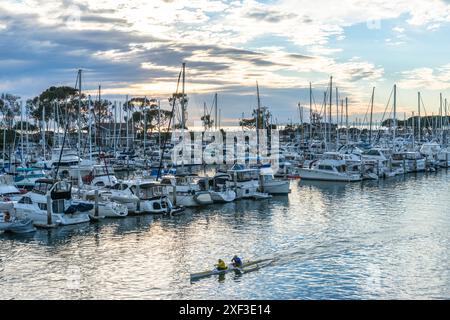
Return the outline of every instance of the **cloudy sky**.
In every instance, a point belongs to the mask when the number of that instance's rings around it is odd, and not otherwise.
[[[249,114],[256,103],[256,80],[260,87],[262,104],[270,108],[278,122],[299,121],[298,102],[307,103],[309,81],[313,84],[315,100],[319,109],[331,74],[339,90],[341,99],[348,95],[350,112],[354,118],[366,113],[373,87],[376,86],[375,111],[382,115],[394,84],[398,84],[398,109],[409,114],[417,109],[417,90],[422,92],[424,105],[428,113],[437,112],[439,107],[439,92],[450,99],[450,44],[448,36],[450,29],[450,0],[277,0],[244,0],[240,1],[212,0],[98,0],[94,1],[74,0],[0,0],[0,92],[10,92],[26,98],[37,94],[51,85],[75,85],[77,68],[84,69],[84,88],[93,92],[100,83],[106,95],[114,99],[124,99],[124,95],[162,98],[164,106],[170,93],[174,92],[181,62],[187,62],[186,89],[190,97],[189,121],[197,120],[203,110],[203,103],[211,104],[214,92],[218,92],[223,117],[231,124],[243,113]]]

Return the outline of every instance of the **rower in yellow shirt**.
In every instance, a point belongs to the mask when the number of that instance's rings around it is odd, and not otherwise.
[[[228,268],[228,267],[222,259],[220,259],[219,258],[218,263],[216,266],[217,270],[227,270]]]

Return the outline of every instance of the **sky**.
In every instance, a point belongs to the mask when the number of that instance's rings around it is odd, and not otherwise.
[[[262,106],[267,106],[278,123],[299,122],[299,104],[305,106],[304,120],[308,121],[309,83],[313,86],[314,109],[320,109],[331,75],[341,100],[348,96],[350,119],[364,116],[370,104],[372,88],[375,87],[374,117],[381,118],[387,105],[388,114],[392,108],[392,87],[397,84],[397,110],[400,117],[417,112],[417,92],[421,91],[424,110],[429,114],[438,113],[441,93],[450,100],[450,43],[447,38],[450,31],[450,0],[277,0],[210,0],[93,0],[0,0],[0,91],[18,95],[25,99],[35,96],[52,85],[75,85],[77,70],[83,69],[83,90],[95,96],[99,83],[105,98],[124,100],[126,95],[151,97],[161,99],[163,108],[168,108],[168,97],[175,91],[181,64],[186,62],[186,91],[189,96],[188,117],[190,122],[199,121],[205,103],[211,108],[214,93],[218,92],[218,102],[224,124],[234,125],[243,114],[248,117],[256,105],[256,85],[258,81]],[[333,90],[333,104],[336,97]]]

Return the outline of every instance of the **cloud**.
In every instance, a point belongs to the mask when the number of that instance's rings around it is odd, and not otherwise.
[[[401,74],[402,78],[399,84],[400,87],[408,89],[421,89],[425,88],[429,90],[445,90],[450,89],[450,64],[447,64],[435,69],[429,68],[418,68],[411,70],[402,72]]]
[[[226,93],[235,106],[226,110],[238,112],[246,102],[238,102],[238,97],[249,97],[254,94],[254,85],[257,79],[266,92],[275,95],[269,101],[289,104],[289,108],[295,108],[300,87],[306,87],[311,79],[319,87],[326,87],[329,75],[333,75],[343,94],[349,94],[354,102],[367,100],[367,87],[383,80],[385,68],[363,58],[347,58],[354,56],[335,43],[346,38],[347,28],[374,20],[392,19],[405,16],[407,20],[393,28],[391,38],[386,44],[390,46],[404,44],[409,27],[435,30],[446,25],[449,15],[448,1],[400,0],[396,1],[380,0],[341,1],[319,0],[281,0],[260,2],[253,0],[226,1],[222,0],[157,0],[153,1],[101,0],[96,1],[76,0],[25,0],[21,1],[3,0],[0,6],[0,47],[9,49],[0,51],[0,61],[2,90],[12,90],[29,95],[36,94],[50,84],[73,84],[77,68],[85,69],[86,89],[93,88],[102,83],[106,94],[167,95],[174,91],[181,62],[186,61],[188,69],[188,88],[191,94],[203,97],[217,91]],[[435,77],[446,72],[434,69],[430,74]]]

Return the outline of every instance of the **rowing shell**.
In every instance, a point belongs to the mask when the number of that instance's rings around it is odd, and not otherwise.
[[[242,267],[236,267],[232,264],[229,264],[227,269],[223,270],[218,270],[216,267],[212,270],[191,274],[191,281],[199,280],[199,279],[216,275],[220,275],[228,273],[234,271],[238,273],[245,273],[257,270],[261,268],[270,264],[272,260],[268,259],[261,260],[244,262]]]

